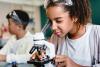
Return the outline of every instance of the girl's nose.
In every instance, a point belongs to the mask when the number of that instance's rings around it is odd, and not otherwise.
[[[51,28],[53,29],[51,30],[56,30],[57,28],[57,24],[54,22],[52,22]]]

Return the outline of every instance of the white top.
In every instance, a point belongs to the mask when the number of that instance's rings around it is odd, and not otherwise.
[[[65,55],[70,57],[75,63],[85,66],[90,66],[90,65],[94,67],[94,66],[96,67],[100,67],[100,63],[99,63],[100,61],[100,45],[99,47],[100,43],[100,25],[97,25],[90,24],[86,25],[86,33],[84,35],[77,39],[69,39],[67,36],[65,41],[65,37],[61,38],[60,38],[54,34],[52,36],[50,40],[50,42],[54,43],[55,45],[56,50],[56,54]],[[98,63],[99,65],[97,66]]]
[[[25,36],[22,38],[18,40],[17,41],[15,36],[11,37],[11,38],[4,47],[0,50],[0,54],[5,55],[7,55],[6,60],[9,64],[10,63],[14,61],[16,61],[18,63],[25,63],[29,60],[31,55],[30,56],[29,52],[33,44],[33,35],[29,32],[27,32]]]
[[[90,48],[89,41],[89,37],[91,30],[92,26],[91,25],[87,25],[86,28],[86,33],[84,35],[77,39],[69,39],[67,36],[65,42],[61,45],[59,45],[59,48],[57,53],[62,55],[66,55],[70,57],[72,60],[78,64],[85,66],[91,66],[91,59]]]

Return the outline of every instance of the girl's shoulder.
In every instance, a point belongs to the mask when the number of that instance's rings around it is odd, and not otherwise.
[[[100,25],[92,24],[92,30],[99,32],[100,32]]]
[[[92,27],[95,28],[100,28],[100,25],[95,24],[91,24]]]
[[[97,31],[96,30],[100,31],[100,25],[92,24],[87,24],[88,29],[89,28],[93,28],[90,30],[95,31],[93,30]]]
[[[95,37],[95,36],[100,37],[100,25],[92,24],[88,26],[92,27],[91,28],[90,34],[91,38],[92,36]]]

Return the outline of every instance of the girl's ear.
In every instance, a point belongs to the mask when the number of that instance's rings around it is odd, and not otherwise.
[[[72,19],[74,24],[75,23],[76,23],[78,19],[78,18],[73,17],[75,18]]]

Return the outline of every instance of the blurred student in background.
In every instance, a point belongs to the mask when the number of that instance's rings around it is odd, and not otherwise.
[[[13,62],[14,61],[18,63],[25,63],[30,59],[30,55],[29,52],[33,44],[33,36],[30,32],[25,30],[29,22],[29,18],[30,19],[28,15],[25,11],[19,10],[15,10],[11,11],[9,14],[8,13],[6,17],[8,20],[8,26],[9,32],[13,35],[8,41],[4,47],[0,50],[0,61],[5,61],[9,63]]]

